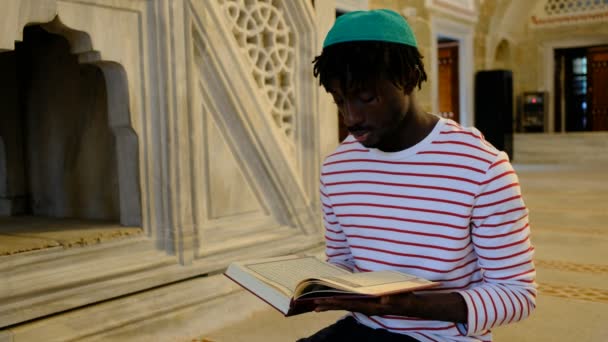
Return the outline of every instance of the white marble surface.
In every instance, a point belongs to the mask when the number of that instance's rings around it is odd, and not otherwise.
[[[7,256],[0,267],[0,328],[202,274],[219,273],[229,262],[242,258],[281,254],[318,245],[321,240],[318,195],[318,171],[320,163],[318,86],[313,79],[311,61],[316,53],[318,35],[312,4],[300,1],[233,2],[228,1],[30,0],[0,1],[0,51],[9,51],[0,58],[0,70],[11,71],[19,61],[12,60],[16,42],[23,42],[25,25],[37,25],[46,32],[63,38],[66,47],[51,50],[42,42],[34,42],[30,70],[38,71],[31,78],[4,72],[2,100],[15,97],[8,92],[19,81],[31,85],[22,95],[26,100],[26,111],[14,105],[1,119],[21,118],[25,122],[10,129],[15,133],[25,124],[29,133],[18,142],[11,141],[10,158],[3,152],[0,180],[4,179],[0,207],[6,214],[15,204],[12,188],[20,196],[28,192],[20,185],[27,184],[33,195],[28,205],[38,209],[30,214],[58,217],[103,218],[125,226],[141,227],[143,233],[129,241],[111,241],[92,246],[63,250],[50,245],[45,249]],[[258,16],[253,26],[271,28],[267,39],[244,42],[261,55],[271,45],[291,56],[285,62],[271,58],[274,82],[260,82],[240,36],[233,33],[231,19],[222,6],[226,1],[245,14],[266,6],[271,17]],[[270,94],[283,94],[293,101],[272,103]],[[29,152],[20,162],[11,157],[21,148]],[[277,105],[290,107],[277,117]],[[0,129],[4,148],[9,134]],[[25,172],[13,172],[25,164]],[[281,27],[270,27],[280,21]]]

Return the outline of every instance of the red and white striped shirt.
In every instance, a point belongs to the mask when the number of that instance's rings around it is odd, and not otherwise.
[[[358,321],[368,326],[409,335],[421,341],[491,341],[490,328],[525,319],[535,307],[536,288],[532,246],[529,239],[528,211],[522,199],[518,179],[505,153],[499,151],[483,139],[482,135],[476,128],[465,128],[450,120],[440,119],[431,133],[421,142],[406,150],[390,153],[364,147],[350,136],[324,161],[321,177],[321,194],[326,232],[326,253],[329,262],[360,272],[392,269],[399,270],[442,283],[431,291],[461,293],[468,307],[468,324],[461,324],[397,316],[368,316],[358,313],[352,313]]]

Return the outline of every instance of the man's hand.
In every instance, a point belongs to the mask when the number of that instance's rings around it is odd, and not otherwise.
[[[375,298],[326,298],[315,300],[316,307],[314,311],[319,312],[333,310],[342,310],[361,313],[367,315],[407,315],[404,313],[409,312],[414,302],[414,293],[405,293]]]
[[[415,317],[426,319],[462,323],[467,323],[467,307],[463,297],[457,293],[430,293],[424,294],[405,293],[385,296],[377,298],[328,298],[318,299],[314,301],[316,305],[315,312],[334,310],[342,310],[361,313],[369,316],[376,315],[393,315]]]

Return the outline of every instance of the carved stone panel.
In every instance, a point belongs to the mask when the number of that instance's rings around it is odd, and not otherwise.
[[[312,78],[310,63],[313,51],[303,43],[309,39],[313,45],[317,36],[312,22],[301,18],[311,14],[309,6],[278,0],[245,1],[241,0],[218,0],[210,3],[191,2],[189,15],[192,23],[191,84],[198,86],[198,91],[192,91],[191,108],[195,109],[192,119],[193,153],[193,177],[195,185],[195,222],[199,257],[247,245],[251,246],[288,234],[318,231],[314,205],[309,196],[316,197],[317,172],[318,151],[310,148],[319,129],[313,126],[316,115],[316,85]],[[299,158],[308,158],[307,163],[301,163]],[[303,187],[315,183],[314,189]],[[306,27],[310,32],[302,31]]]
[[[282,1],[278,0],[263,0],[255,1],[233,0],[217,0],[226,16],[229,28],[241,52],[245,55],[253,77],[257,86],[266,96],[271,105],[270,113],[275,124],[293,144],[296,109],[295,102],[294,76],[295,68],[295,48],[294,33],[286,21]]]
[[[209,220],[216,220],[224,218],[232,218],[241,216],[248,217],[255,215],[268,215],[267,210],[255,190],[250,184],[253,181],[242,172],[243,162],[233,151],[239,147],[233,142],[229,141],[211,115],[206,115],[205,153],[208,158],[205,164],[207,168],[206,188],[209,190],[208,195],[210,199],[207,213]]]
[[[591,1],[569,0],[544,0],[537,1],[532,11],[530,18],[530,27],[535,28],[553,28],[565,25],[577,25],[595,23],[608,22],[608,2],[595,0]]]
[[[63,49],[33,50],[37,78],[26,78],[32,87],[23,93],[38,100],[27,103],[23,125],[34,134],[20,138],[41,150],[25,153],[21,160],[36,166],[32,183],[40,215],[73,216],[72,204],[84,196],[85,217],[119,220],[122,224],[142,226],[145,234],[135,227],[133,236],[120,241],[102,241],[94,246],[53,244],[40,253],[12,254],[0,266],[0,287],[0,327],[11,325],[200,275],[219,272],[234,260],[297,252],[321,244],[317,189],[319,163],[317,85],[312,76],[311,63],[318,45],[313,8],[309,1],[266,0],[160,1],[102,0],[0,0],[0,50],[14,50],[16,42],[23,42],[23,27],[34,26],[67,42]],[[0,167],[1,197],[20,187],[18,182],[7,180],[19,163],[13,161],[6,133],[0,140]],[[70,239],[88,226],[76,220],[68,227],[60,222],[52,229],[70,228]],[[55,185],[70,188],[62,197],[46,202]],[[100,331],[114,322],[102,322],[93,330]],[[56,114],[66,114],[67,120],[55,122]],[[39,152],[45,149],[51,152],[45,157]],[[16,108],[10,115],[24,113]]]

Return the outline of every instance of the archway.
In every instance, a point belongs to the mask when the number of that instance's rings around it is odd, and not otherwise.
[[[511,70],[511,53],[510,46],[507,40],[502,39],[496,48],[494,58],[493,69],[502,69]]]

